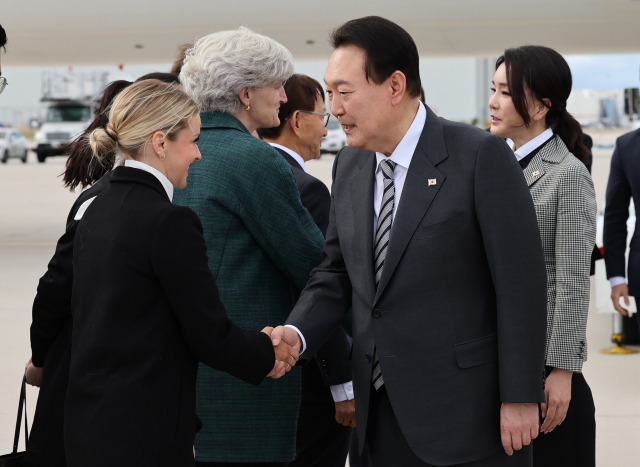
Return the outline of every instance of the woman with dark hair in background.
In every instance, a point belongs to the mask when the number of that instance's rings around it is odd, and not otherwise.
[[[497,62],[489,106],[491,110],[491,133],[506,138],[522,168],[534,202],[542,241],[547,273],[547,343],[545,357],[545,389],[546,403],[540,407],[544,421],[539,429],[542,434],[533,441],[534,466],[595,467],[595,409],[591,391],[582,374],[582,366],[587,357],[586,334],[590,286],[590,261],[596,234],[596,200],[592,179],[586,167],[592,155],[584,144],[581,126],[567,111],[566,106],[572,85],[571,71],[563,57],[554,50],[539,46],[526,46],[506,50]]]
[[[108,112],[114,97],[133,83],[120,79],[111,83],[104,89],[94,113],[94,119],[84,132],[77,137],[72,144],[63,177],[64,185],[72,190],[79,186],[88,189],[81,193],[73,205],[67,218],[65,234],[58,241],[54,255],[45,274],[39,282],[32,312],[31,337],[32,357],[26,365],[27,383],[40,388],[32,429],[27,450],[27,462],[36,467],[44,466],[61,467],[66,466],[62,431],[64,400],[67,389],[69,372],[69,348],[71,328],[71,293],[73,282],[73,246],[78,223],[77,214],[85,203],[99,194],[108,185],[116,159],[116,152],[106,154],[99,164],[94,160],[88,137],[94,129],[105,127],[108,122]],[[167,73],[151,73],[136,80],[156,79],[169,83],[179,83],[177,76]]]
[[[6,33],[3,27],[0,24],[0,49],[5,50],[6,43],[8,42]],[[7,84],[7,79],[1,76],[1,51],[0,54],[0,94],[3,92]]]

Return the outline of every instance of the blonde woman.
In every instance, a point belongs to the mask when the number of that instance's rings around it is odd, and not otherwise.
[[[192,466],[195,431],[195,385],[199,361],[256,385],[267,375],[280,377],[294,362],[285,348],[273,350],[267,327],[262,332],[242,330],[228,319],[207,263],[206,249],[200,222],[192,210],[171,204],[174,187],[185,187],[190,165],[201,158],[196,142],[201,129],[197,106],[175,85],[149,79],[126,88],[114,99],[106,129],[98,128],[90,134],[90,144],[97,159],[118,149],[125,163],[114,170],[107,188],[83,204],[75,217],[81,219],[76,232],[74,249],[73,324],[69,385],[65,408],[65,444],[68,466]]]

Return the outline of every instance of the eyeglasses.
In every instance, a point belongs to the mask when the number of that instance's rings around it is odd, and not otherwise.
[[[3,92],[5,88],[8,84],[8,83],[5,77],[0,76],[0,94]]]
[[[327,112],[323,113],[316,112],[303,110],[298,110],[299,112],[322,116],[323,117],[323,121],[325,128],[327,125],[331,114]],[[286,121],[290,118],[292,117],[295,112],[293,112],[293,113],[284,119],[284,121]]]

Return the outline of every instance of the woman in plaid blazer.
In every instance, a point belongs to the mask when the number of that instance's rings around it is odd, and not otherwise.
[[[491,132],[507,139],[521,166],[534,202],[544,251],[548,282],[547,289],[548,317],[545,362],[545,388],[546,404],[542,404],[541,411],[544,421],[540,429],[542,435],[533,442],[534,466],[595,467],[595,410],[591,391],[582,374],[582,365],[587,356],[586,333],[590,286],[590,260],[596,233],[596,199],[591,177],[586,167],[591,157],[589,150],[584,146],[580,124],[566,111],[566,102],[571,91],[572,81],[570,69],[561,55],[549,48],[537,46],[525,46],[508,50],[497,60],[493,92],[489,104],[491,111]]]

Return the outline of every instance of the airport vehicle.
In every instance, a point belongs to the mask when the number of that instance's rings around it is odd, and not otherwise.
[[[27,158],[29,147],[27,139],[17,130],[10,128],[2,127],[0,130],[0,162],[5,163],[7,162],[9,158],[20,158],[24,164],[27,162]]]
[[[335,154],[347,145],[346,136],[339,122],[335,117],[331,116],[327,125],[327,136],[323,138],[321,145],[321,153],[333,153]]]
[[[40,128],[35,135],[35,150],[39,162],[44,162],[47,157],[63,155],[67,153],[68,146],[76,136],[86,129],[92,119],[95,99],[98,94],[107,84],[108,72],[75,73],[70,71],[66,73],[44,73],[42,83],[42,101],[47,104],[44,120]]]

